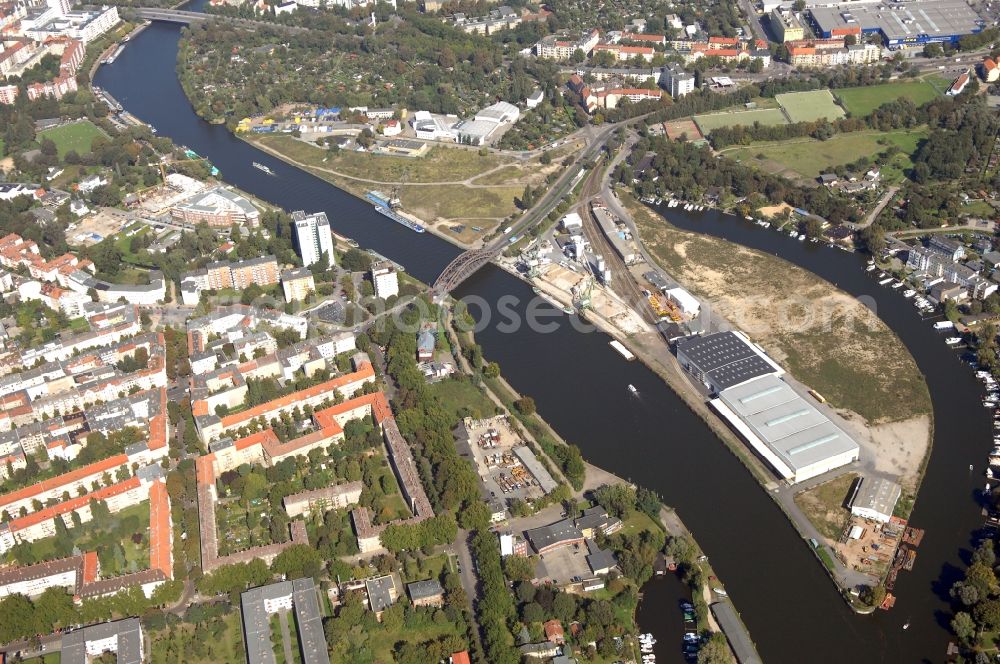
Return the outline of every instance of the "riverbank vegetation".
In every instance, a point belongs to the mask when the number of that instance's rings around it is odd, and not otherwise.
[[[663,267],[699,296],[712,303],[716,311],[761,344],[798,379],[823,394],[832,405],[858,413],[870,423],[901,421],[931,412],[927,388],[911,356],[887,326],[865,306],[817,276],[777,258],[712,237],[683,231],[633,201],[629,204],[645,246]]]

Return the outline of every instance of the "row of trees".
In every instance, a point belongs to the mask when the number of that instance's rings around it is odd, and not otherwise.
[[[53,629],[60,629],[75,625],[99,622],[121,617],[142,615],[152,608],[169,604],[178,600],[183,589],[183,581],[166,581],[154,591],[151,598],[147,599],[140,587],[134,587],[110,596],[94,599],[86,599],[79,605],[75,605],[72,596],[63,588],[49,588],[33,600],[18,594],[8,596],[0,601],[0,614],[4,618],[0,623],[0,642],[5,643],[25,639],[31,639],[51,633]]]

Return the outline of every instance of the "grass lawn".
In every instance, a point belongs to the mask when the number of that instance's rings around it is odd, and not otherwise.
[[[940,94],[945,94],[950,87],[953,81],[952,79],[945,78],[936,74],[931,74],[933,75],[926,76],[921,79],[926,82]]]
[[[765,125],[780,125],[789,123],[787,119],[779,108],[732,111],[694,116],[694,120],[702,133],[706,135],[716,128],[743,125],[749,126],[758,123]]]
[[[509,159],[493,154],[482,156],[477,151],[459,148],[433,147],[426,156],[414,158],[340,151],[335,155],[324,149],[309,144],[290,136],[266,136],[254,140],[268,147],[305,164],[337,171],[346,175],[384,182],[397,182],[404,178],[411,182],[438,182],[462,180],[472,177],[498,166],[508,163]]]
[[[853,473],[846,474],[798,494],[794,498],[796,504],[805,514],[821,534],[832,541],[836,541],[844,531],[850,519],[850,511],[843,507],[857,474]]]
[[[81,551],[97,550],[101,563],[102,569],[106,575],[113,576],[149,568],[149,543],[148,539],[149,513],[149,502],[147,501],[112,514],[108,527],[98,531],[92,529],[92,522],[83,523],[79,528],[69,528],[68,536],[73,545]],[[27,544],[33,558],[37,561],[53,560],[62,557],[57,550],[57,535],[33,541]],[[134,530],[127,528],[125,532],[117,532],[118,527],[127,519],[133,521],[138,527]],[[138,543],[132,541],[131,536],[135,532],[143,535],[142,541]]]
[[[831,554],[825,546],[821,545],[816,551],[819,557],[823,563],[829,570],[833,570],[835,568],[833,559]]]
[[[146,235],[152,231],[148,227],[144,227],[133,236],[131,238],[124,233],[119,233],[114,242],[116,246],[122,253],[122,260],[126,263],[135,263],[139,258],[131,252],[131,242],[134,237],[141,237]]]
[[[516,182],[522,178],[524,174],[521,168],[516,166],[505,166],[498,170],[475,179],[473,183],[479,185],[501,185],[510,182]]]
[[[68,326],[71,333],[80,333],[90,331],[90,326],[87,320],[82,317],[70,319]]]
[[[468,380],[453,379],[449,378],[428,386],[428,390],[440,400],[441,404],[446,411],[454,415],[456,419],[460,418],[468,414],[474,417],[489,417],[496,413],[496,405],[478,388]]]
[[[854,162],[862,155],[875,155],[885,150],[891,145],[897,146],[901,151],[888,163],[884,177],[890,180],[901,178],[904,171],[912,167],[911,157],[928,134],[926,127],[917,129],[886,132],[854,132],[838,134],[825,141],[806,138],[800,138],[774,142],[763,142],[723,151],[727,156],[746,163],[750,163],[770,172],[779,173],[787,169],[795,172],[807,179],[813,179],[833,167]]]
[[[775,97],[792,122],[810,122],[821,119],[833,120],[842,117],[846,114],[843,109],[837,105],[832,94],[829,90],[813,90],[815,91],[779,94]]]
[[[384,632],[371,640],[375,662],[392,662],[396,661],[392,655],[395,644],[402,640],[414,643],[420,643],[437,639],[446,635],[456,635],[464,638],[465,633],[458,630],[455,623],[447,622],[442,624],[431,624],[418,628],[411,628],[403,627],[392,632]],[[346,660],[338,660],[347,664]],[[337,659],[332,659],[332,662],[337,662]]]
[[[961,211],[971,216],[984,217],[988,218],[993,216],[995,212],[994,208],[987,202],[983,200],[974,200],[976,201],[971,201],[961,207]]]
[[[188,624],[177,625],[170,630],[162,630],[150,633],[151,646],[149,655],[151,664],[244,664],[246,660],[245,650],[242,641],[242,628],[238,611],[233,612],[216,620],[222,620],[222,632],[216,639],[205,626],[195,626]]]
[[[622,533],[633,534],[645,531],[657,531],[662,529],[656,522],[645,513],[635,509],[623,522]]]
[[[403,186],[400,196],[402,206],[420,218],[431,221],[438,217],[449,219],[460,219],[483,218],[494,219],[506,217],[517,211],[513,200],[524,193],[524,186],[498,186],[472,189],[453,185],[429,186]]]
[[[823,394],[834,407],[852,410],[872,423],[899,421],[930,413],[930,400],[926,384],[912,357],[892,331],[865,306],[830,283],[781,259],[719,239],[678,229],[628,197],[624,201],[634,215],[641,239],[659,264],[696,295],[710,300],[718,314],[738,325],[799,380]]]
[[[145,285],[149,284],[149,272],[138,268],[127,268],[121,270],[109,280],[118,284],[141,285]]]
[[[77,122],[45,130],[38,134],[39,138],[48,138],[54,142],[58,150],[58,154],[61,159],[68,151],[73,150],[82,155],[91,151],[91,143],[95,137],[106,137],[106,133],[87,119]]]
[[[408,559],[401,573],[401,578],[404,584],[431,578],[437,579],[445,568],[451,569],[448,565],[448,556],[444,553],[428,557],[422,557],[417,560]]]
[[[855,117],[865,117],[885,103],[904,97],[913,101],[915,105],[919,106],[939,96],[938,90],[925,80],[913,80],[888,83],[880,85],[839,89],[833,92],[848,111]]]

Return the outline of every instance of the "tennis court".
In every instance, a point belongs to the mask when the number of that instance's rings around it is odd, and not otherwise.
[[[846,116],[844,110],[837,104],[833,95],[829,90],[816,90],[814,91],[778,94],[775,98],[784,110],[791,122],[811,122],[822,119],[833,120]]]
[[[677,140],[685,135],[689,141],[695,141],[703,139],[703,136],[695,122],[690,117],[672,121],[664,123],[665,132],[670,140]]]

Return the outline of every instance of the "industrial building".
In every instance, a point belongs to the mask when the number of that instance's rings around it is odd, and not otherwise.
[[[984,20],[963,0],[922,0],[918,2],[868,4],[864,5],[856,3],[830,7],[813,7],[809,9],[810,20],[817,35],[827,38],[849,34],[878,34],[889,48],[921,45],[932,42],[943,42],[956,43],[963,36],[979,32],[984,28]]]
[[[804,29],[794,12],[790,11],[784,11],[780,8],[775,8],[770,15],[770,24],[779,42],[786,42],[804,39]]]
[[[860,447],[852,438],[795,391],[783,380],[774,375],[764,375],[723,390],[710,402],[713,407],[782,478],[792,483],[797,483],[858,460]]]
[[[270,615],[282,611],[295,610],[295,620],[291,621],[297,629],[298,643],[303,664],[329,664],[328,648],[322,624],[322,619],[315,582],[310,578],[290,580],[251,589],[241,594],[241,609],[247,658],[248,664],[272,664],[276,663],[275,644],[271,640]]]
[[[690,372],[712,392],[717,393],[759,377],[772,374],[780,377],[785,371],[778,365],[762,350],[739,331],[728,331],[713,334],[687,337],[678,340],[675,347],[678,361],[684,369]]]
[[[722,418],[785,480],[796,483],[858,460],[860,447],[852,438],[783,380],[784,370],[739,331],[730,331],[679,339],[675,346],[678,362],[715,396],[709,402]]]
[[[892,517],[897,502],[901,495],[901,487],[897,484],[884,478],[863,478],[856,490],[851,505],[851,511],[853,515],[872,520],[888,523]]]

